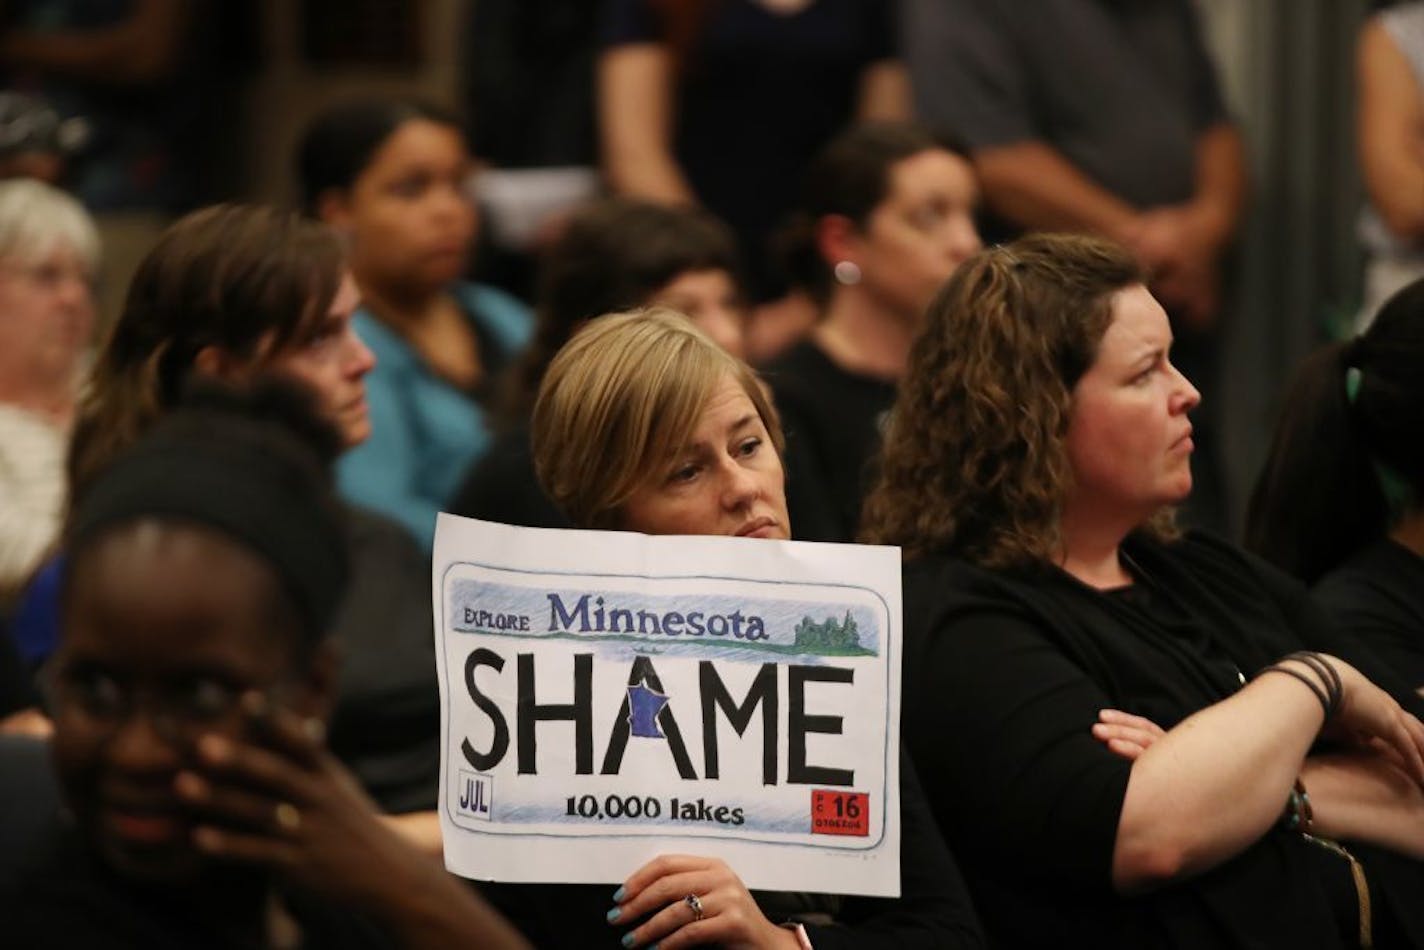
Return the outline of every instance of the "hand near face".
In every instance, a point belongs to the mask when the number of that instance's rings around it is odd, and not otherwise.
[[[260,693],[244,697],[243,708],[265,746],[213,735],[202,737],[197,748],[201,772],[181,771],[175,778],[176,793],[199,818],[194,834],[195,847],[214,858],[264,866],[275,871],[294,884],[344,902],[389,900],[398,879],[416,869],[417,862],[439,866],[410,848],[378,818],[376,808],[352,777],[323,746],[321,726],[286,709],[270,708]]]
[[[630,876],[614,897],[622,901],[609,914],[609,923],[620,927],[643,918],[643,923],[623,937],[626,947],[643,947],[655,944],[662,950],[713,944],[733,950],[746,950],[781,947],[795,950],[800,946],[794,931],[774,925],[763,914],[738,876],[719,859],[684,855],[663,855],[648,863]],[[687,895],[696,895],[703,915],[699,921]]]

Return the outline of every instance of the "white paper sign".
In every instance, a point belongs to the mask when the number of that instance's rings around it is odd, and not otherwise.
[[[656,854],[675,852],[721,857],[753,888],[898,897],[900,834],[898,771],[901,617],[900,556],[896,548],[707,537],[652,537],[631,533],[516,528],[441,514],[436,528],[433,587],[442,714],[441,819],[447,868],[465,877],[512,882],[618,883]]]

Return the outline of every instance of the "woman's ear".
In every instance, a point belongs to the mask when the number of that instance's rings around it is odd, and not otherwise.
[[[859,246],[859,232],[853,221],[844,215],[829,214],[821,217],[816,223],[815,236],[816,246],[827,267],[831,268],[843,261],[858,263],[856,259]]]
[[[335,188],[328,188],[317,197],[314,210],[319,220],[341,233],[348,233],[351,227],[351,212],[344,192]]]
[[[193,367],[198,373],[222,382],[240,382],[246,375],[247,361],[239,359],[227,349],[219,345],[211,344],[200,349],[193,361]]]

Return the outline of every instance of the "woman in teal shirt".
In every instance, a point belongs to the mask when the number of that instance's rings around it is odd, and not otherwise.
[[[491,443],[484,404],[492,379],[528,342],[533,324],[524,304],[496,289],[462,281],[479,222],[468,192],[471,160],[461,128],[453,117],[429,106],[398,100],[368,100],[341,105],[319,116],[309,128],[300,149],[299,165],[308,212],[333,226],[347,241],[351,268],[363,299],[354,324],[376,357],[378,365],[366,380],[373,437],[341,460],[338,471],[341,490],[349,499],[397,518],[428,548],[433,539],[435,515],[453,495],[461,476]]]

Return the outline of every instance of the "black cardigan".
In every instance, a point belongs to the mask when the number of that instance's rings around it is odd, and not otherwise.
[[[924,783],[935,816],[960,862],[988,934],[996,946],[1197,947],[1337,947],[1354,931],[1355,896],[1344,861],[1285,830],[1273,829],[1241,854],[1204,874],[1140,897],[1122,898],[1111,888],[1111,856],[1131,766],[1092,737],[1089,729],[1105,706],[1143,715],[1167,729],[1239,688],[1241,680],[1293,650],[1310,647],[1342,656],[1381,685],[1398,686],[1368,653],[1335,632],[1297,583],[1258,560],[1202,535],[1169,546],[1134,538],[1125,545],[1139,576],[1137,584],[1113,591],[1095,591],[1061,571],[993,572],[940,556],[910,563],[905,578],[904,738]],[[1424,946],[1421,864],[1372,847],[1349,845],[1367,867],[1379,918],[1402,917],[1412,945]]]

